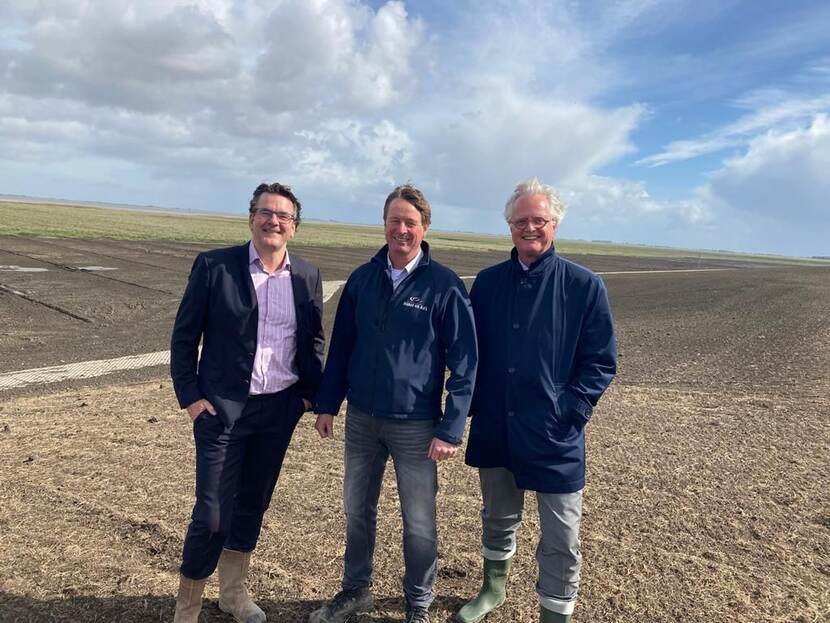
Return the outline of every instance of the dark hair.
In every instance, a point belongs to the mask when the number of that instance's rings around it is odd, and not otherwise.
[[[254,191],[251,199],[249,203],[249,212],[252,213],[255,211],[258,200],[261,195],[266,193],[279,195],[291,201],[294,207],[295,213],[295,217],[294,221],[295,225],[299,225],[301,220],[301,203],[294,194],[289,186],[277,182],[269,184],[267,183],[261,183]]]
[[[390,204],[396,199],[402,199],[410,203],[421,215],[422,226],[426,227],[429,226],[431,221],[431,207],[421,191],[411,184],[405,184],[395,188],[386,199],[383,212],[383,218],[385,222]]]

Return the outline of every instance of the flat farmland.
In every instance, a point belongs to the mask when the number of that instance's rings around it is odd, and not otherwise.
[[[812,622],[830,620],[830,495],[826,482],[830,464],[830,268],[723,257],[587,254],[576,251],[563,254],[604,274],[619,331],[620,372],[588,428],[589,471],[583,528],[584,574],[575,621]],[[163,364],[106,376],[0,389],[0,621],[170,621],[181,545],[193,498],[193,436],[187,417],[177,408]],[[215,243],[41,236],[0,236],[0,373],[167,350],[173,317],[195,253]],[[251,587],[272,621],[299,621],[338,589],[343,549],[342,437],[326,444],[316,439],[308,415],[297,429],[253,565]],[[439,503],[441,555],[434,620],[444,622],[480,582],[479,499],[476,473],[457,459],[441,465]],[[381,502],[375,581],[378,609],[354,622],[402,620],[400,520],[391,467]],[[487,621],[536,621],[534,546],[538,521],[530,495],[507,603]],[[325,310],[326,331],[330,332],[341,281],[373,252],[370,247],[342,247],[304,242],[300,234],[292,251],[319,265],[331,291]],[[469,250],[438,246],[434,256],[466,278],[506,256],[503,250]],[[209,587],[202,621],[229,621],[215,606],[216,583]]]

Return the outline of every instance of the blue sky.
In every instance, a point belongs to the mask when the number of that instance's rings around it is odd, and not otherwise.
[[[569,209],[558,235],[570,238],[803,255],[830,255],[830,4],[824,2],[635,0],[620,2],[390,2],[346,0],[111,0],[107,2],[10,0],[0,8],[0,194],[20,194],[244,213],[250,191],[261,181],[282,181],[295,187],[308,218],[378,223],[384,196],[399,182],[419,184],[433,204],[435,228],[506,233],[501,206],[517,180],[534,175],[558,188]]]

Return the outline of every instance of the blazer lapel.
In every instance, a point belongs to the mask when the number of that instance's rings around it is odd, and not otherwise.
[[[240,293],[244,304],[248,307],[253,308],[257,308],[257,300],[253,282],[250,271],[249,250],[249,242],[238,247],[239,272]]]
[[[305,278],[299,272],[298,267],[292,260],[291,269],[291,277],[294,303],[296,320],[299,326],[305,323],[306,319],[300,310],[309,299],[309,295]]]

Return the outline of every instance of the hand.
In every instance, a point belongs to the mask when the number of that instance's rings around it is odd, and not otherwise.
[[[304,406],[304,413],[310,411],[312,408],[312,403],[307,399],[302,397],[302,401]]]
[[[334,438],[334,416],[327,414],[319,414],[314,425],[315,430],[317,431],[321,438]]]
[[[451,444],[436,437],[432,439],[428,453],[428,458],[436,462],[450,458],[454,456],[458,450],[458,446]]]
[[[207,399],[200,399],[191,404],[186,407],[186,410],[192,421],[193,421],[202,413],[206,411],[212,416],[216,416],[216,411],[212,404]]]

